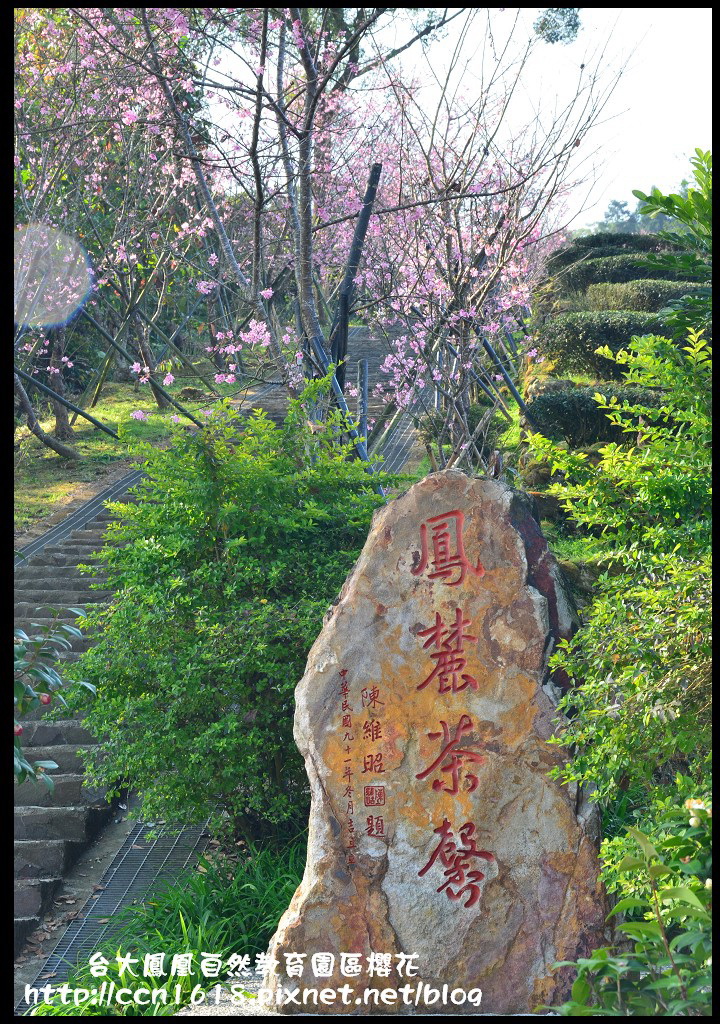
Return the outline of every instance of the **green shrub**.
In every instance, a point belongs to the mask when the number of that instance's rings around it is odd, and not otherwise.
[[[638,404],[648,407],[655,407],[661,403],[661,395],[652,391],[609,384],[604,382],[596,386],[565,388],[544,393],[528,403],[527,408],[534,424],[544,436],[556,441],[567,441],[572,447],[581,448],[602,441],[625,442],[628,438],[622,428],[610,420],[606,412],[594,396],[600,391],[605,399],[614,400],[617,408],[625,409]],[[640,417],[628,415],[628,421],[637,429]]]
[[[566,290],[581,290],[595,283],[617,283],[643,279],[654,279],[676,281],[685,281],[693,277],[681,267],[659,267],[647,262],[643,255],[619,254],[598,259],[592,258],[574,264],[563,271],[561,277],[561,282]]]
[[[635,234],[627,232],[598,232],[572,239],[572,246],[582,250],[595,249],[605,246],[614,246],[626,250],[641,252],[654,251],[669,247],[669,243],[656,233],[640,234]]]
[[[627,369],[627,386],[662,389],[662,404],[659,408],[637,405],[624,412],[606,408],[619,425],[640,414],[649,421],[629,444],[608,443],[591,463],[585,454],[569,452],[535,433],[528,438],[534,453],[565,473],[564,482],[550,487],[581,529],[600,532],[612,550],[613,572],[600,577],[585,627],[553,656],[552,662],[577,682],[570,699],[560,702],[571,714],[559,741],[575,750],[574,758],[562,775],[563,781],[593,782],[597,799],[607,802],[635,786],[650,792],[661,767],[702,766],[710,748],[711,569],[711,361],[706,341],[693,332],[683,349],[658,336],[634,339],[631,351],[617,357]]]
[[[557,968],[576,967],[577,973],[570,1000],[558,1008],[544,1007],[565,1016],[712,1016],[712,938],[711,889],[707,882],[710,859],[711,809],[703,800],[689,800],[683,809],[676,808],[676,833],[662,841],[653,841],[638,828],[627,829],[632,845],[617,867],[635,879],[642,895],[625,897],[616,904],[609,917],[631,913],[640,919],[620,923],[616,930],[630,942],[630,951],[604,946],[576,963],[565,961],[555,964]]]
[[[379,479],[338,440],[344,427],[338,413],[313,432],[303,403],[294,401],[282,428],[257,411],[243,424],[229,407],[215,413],[200,432],[175,431],[172,446],[164,450],[137,441],[130,450],[144,456],[148,478],[135,489],[138,503],[110,506],[123,520],[113,527],[102,556],[114,596],[108,607],[93,610],[87,618],[100,639],[83,657],[77,670],[100,687],[101,696],[88,716],[87,727],[104,741],[88,758],[91,784],[113,786],[124,779],[142,794],[144,816],[190,823],[212,817],[213,827],[252,837],[305,824],[309,801],[307,778],[293,739],[294,691],[329,604],[336,596],[364,544],[374,509],[384,500],[375,491]]]
[[[618,283],[602,283],[590,285],[584,295],[585,307],[588,311],[628,311],[656,313],[660,311],[671,301],[704,289],[701,282],[676,282],[647,279]]]
[[[538,347],[546,358],[553,360],[557,372],[574,372],[588,373],[607,379],[619,379],[623,370],[613,360],[596,354],[595,349],[606,344],[615,353],[628,344],[633,336],[663,332],[663,319],[655,314],[609,311],[605,312],[582,312],[561,314],[546,321],[537,335]]]
[[[23,749],[21,738],[24,730],[18,719],[56,701],[55,705],[67,706],[67,702],[61,691],[67,684],[57,671],[61,653],[71,649],[70,637],[81,638],[83,634],[74,626],[56,623],[61,613],[55,610],[53,623],[37,634],[28,635],[23,629],[15,628],[14,634],[14,776],[19,785],[29,778],[43,783],[50,792],[54,792],[54,782],[48,772],[58,769],[57,763],[50,760],[28,761],[27,751]],[[95,695],[95,687],[84,681],[76,681],[73,686]],[[76,615],[83,615],[82,609],[70,608]]]
[[[668,243],[659,238],[657,234],[642,235],[625,233],[604,232],[573,239],[570,244],[558,249],[547,259],[547,274],[555,274],[560,270],[582,260],[594,259],[626,254],[635,252],[640,253],[667,248]]]

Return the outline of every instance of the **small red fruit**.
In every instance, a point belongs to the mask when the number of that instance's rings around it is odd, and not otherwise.
[[[21,735],[23,732],[23,728],[21,725],[17,724],[14,727],[14,735],[17,736]]]
[[[43,693],[39,695],[40,703],[44,705],[49,705],[52,700],[52,696],[49,694]]]

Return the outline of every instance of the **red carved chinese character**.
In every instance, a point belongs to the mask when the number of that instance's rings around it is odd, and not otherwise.
[[[369,754],[364,757],[362,773],[384,773],[385,771],[382,758],[383,758],[382,752],[375,754]]]
[[[416,779],[424,779],[438,769],[443,772],[450,772],[451,786],[444,786],[442,779],[433,780],[432,787],[435,791],[441,790],[455,796],[459,791],[459,772],[465,759],[479,764],[484,763],[485,758],[476,751],[459,748],[458,744],[463,736],[472,730],[472,721],[467,714],[463,714],[456,727],[454,737],[450,739],[450,731],[446,722],[441,720],[442,732],[427,733],[429,739],[435,739],[442,736],[443,747],[438,757],[421,773],[416,775]],[[469,793],[477,789],[478,781],[477,776],[471,773],[466,773],[466,777],[470,784],[468,788]]]
[[[352,716],[348,714],[342,716],[342,728],[352,728]]]
[[[464,656],[464,640],[476,641],[477,637],[464,633],[464,627],[470,625],[470,621],[464,618],[459,606],[456,610],[455,624],[449,627],[444,624],[439,613],[435,612],[435,625],[419,631],[419,636],[428,638],[423,645],[423,650],[434,644],[436,651],[429,656],[436,661],[435,670],[416,688],[420,690],[437,678],[439,683],[439,694],[462,692],[468,685],[477,690],[477,681],[471,676],[462,672],[466,664]]]
[[[366,807],[385,806],[385,786],[364,786],[364,804]]]
[[[460,838],[463,845],[460,849],[453,838],[452,828],[448,820],[444,817],[442,825],[433,831],[440,836],[440,841],[425,867],[417,873],[422,877],[438,859],[445,868],[444,873],[446,880],[436,891],[441,892],[446,889],[448,898],[454,901],[459,900],[464,893],[469,892],[469,897],[464,905],[467,909],[479,901],[481,891],[479,883],[486,877],[483,871],[469,870],[470,858],[474,857],[490,861],[494,860],[494,856],[486,851],[479,850],[473,835],[476,826],[469,822],[460,828]],[[452,885],[460,888],[451,889]]]
[[[366,721],[363,725],[363,738],[371,741],[375,741],[382,738],[381,723],[377,721]]]
[[[373,817],[372,815],[367,817],[366,822],[366,833],[368,836],[385,837],[384,824],[384,818],[380,816]]]
[[[375,708],[378,704],[383,705],[385,704],[379,698],[379,687],[373,687],[372,689],[364,688],[361,692],[362,707],[371,707]]]
[[[435,568],[427,574],[429,579],[442,579],[448,586],[455,586],[462,583],[468,571],[480,579],[486,572],[479,561],[476,567],[470,564],[465,553],[463,538],[464,515],[459,509],[429,519],[421,525],[421,555],[419,565],[411,570],[412,575],[420,575],[428,566],[429,557],[427,527],[431,525],[433,557],[431,563]],[[452,553],[452,533],[454,533],[455,549]],[[457,579],[449,579],[458,571]]]

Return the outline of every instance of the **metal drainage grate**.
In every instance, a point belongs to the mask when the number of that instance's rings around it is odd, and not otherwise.
[[[174,830],[167,826],[137,823],[99,882],[104,888],[97,897],[87,900],[79,916],[69,926],[30,987],[42,988],[42,976],[53,973],[52,986],[56,987],[66,982],[72,967],[87,962],[113,928],[113,916],[122,908],[127,906],[136,898],[147,893],[157,882],[173,880],[202,853],[210,837],[204,825],[184,827]],[[15,1016],[23,1015],[30,1007],[24,998],[15,1007]],[[157,837],[151,841],[147,834],[155,828]]]

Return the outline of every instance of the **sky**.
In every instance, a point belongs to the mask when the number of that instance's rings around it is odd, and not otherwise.
[[[523,103],[551,106],[555,95],[572,88],[582,63],[590,67],[599,47],[604,45],[603,69],[609,76],[624,64],[625,68],[598,126],[587,136],[585,166],[590,181],[570,197],[568,212],[573,229],[599,221],[612,199],[625,200],[633,210],[637,201],[632,194],[633,188],[648,192],[653,185],[664,191],[676,190],[683,178],[691,177],[690,159],[696,148],[711,150],[711,8],[651,8],[580,8],[581,30],[572,44],[542,44],[522,76],[524,99],[515,108],[515,117],[522,118]],[[458,18],[445,39],[428,47],[427,55],[433,65],[440,64],[457,37]],[[499,34],[514,16],[515,8],[492,9],[492,22]],[[540,9],[520,9],[528,35]],[[406,66],[420,67],[419,54],[411,58],[409,49]]]

